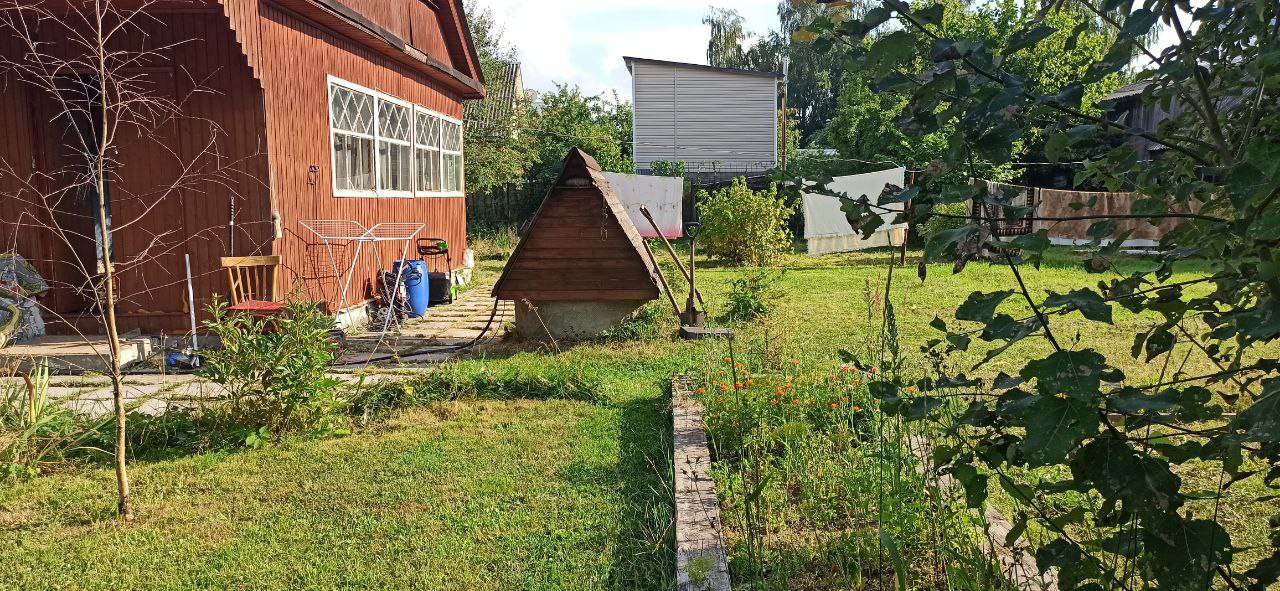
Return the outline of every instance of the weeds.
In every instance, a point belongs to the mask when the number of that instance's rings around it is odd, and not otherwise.
[[[0,479],[24,479],[38,476],[42,470],[52,465],[66,461],[70,456],[89,449],[89,444],[104,427],[102,420],[96,422],[66,409],[49,398],[49,375],[47,361],[35,362],[29,374],[9,370],[0,374],[21,377],[0,382],[0,463]]]
[[[733,323],[753,321],[767,317],[772,313],[783,294],[778,285],[785,276],[786,271],[771,272],[762,270],[747,273],[740,277],[730,281],[730,291],[726,305],[725,313],[719,318],[722,323]]]

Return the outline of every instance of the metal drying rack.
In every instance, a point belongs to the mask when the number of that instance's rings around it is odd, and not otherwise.
[[[368,228],[353,220],[301,220],[301,224],[324,243],[329,258],[336,278],[342,284],[339,305],[335,316],[341,315],[346,308],[347,302],[346,296],[362,251],[365,244],[370,244],[380,265],[382,260],[379,243],[403,241],[402,253],[399,260],[406,261],[412,240],[420,234],[426,224],[418,223],[380,223]],[[356,243],[355,253],[351,258],[344,281],[332,248],[332,242]],[[390,323],[393,313],[388,312],[375,351],[381,344],[390,328]],[[398,294],[404,272],[397,274],[393,294]]]

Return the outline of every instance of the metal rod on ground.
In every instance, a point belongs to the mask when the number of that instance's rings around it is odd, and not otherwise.
[[[657,272],[660,283],[670,302],[677,319],[680,315],[680,309],[674,295],[671,291],[668,283],[663,272],[658,264],[656,257],[652,249],[646,240],[642,240],[649,258],[654,267]]]
[[[640,210],[642,214],[652,226],[658,237],[663,243],[667,251],[673,259],[687,282],[691,282],[691,277],[688,271],[670,243],[662,232],[660,228],[654,220],[646,205],[641,205]],[[699,292],[695,290],[695,294],[700,304],[705,308],[706,304]]]

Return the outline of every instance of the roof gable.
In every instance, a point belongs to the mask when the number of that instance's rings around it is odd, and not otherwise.
[[[541,301],[652,300],[660,296],[658,273],[641,239],[596,161],[588,154],[576,148],[566,156],[561,173],[534,217],[527,232],[507,263],[492,292],[497,299]]]

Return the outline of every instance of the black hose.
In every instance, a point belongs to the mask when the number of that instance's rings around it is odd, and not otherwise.
[[[449,352],[464,350],[475,346],[491,328],[501,301],[495,300],[493,309],[486,325],[476,337],[467,343],[434,348],[402,356],[392,354],[356,361],[332,364],[331,367],[347,367],[357,365],[361,365],[397,359],[403,360]]]

